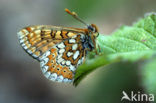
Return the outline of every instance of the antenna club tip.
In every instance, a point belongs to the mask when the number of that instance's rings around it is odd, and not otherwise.
[[[70,9],[65,8],[65,11],[70,14],[73,14],[68,10]]]
[[[65,8],[65,11],[69,14],[73,16],[77,16],[78,15],[74,12],[71,12],[69,9]]]

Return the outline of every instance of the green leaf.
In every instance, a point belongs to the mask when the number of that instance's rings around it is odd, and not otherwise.
[[[152,93],[156,95],[156,82],[155,78],[156,72],[156,54],[154,55],[153,56],[153,57],[148,60],[144,63],[143,67],[142,76],[143,74],[142,78],[143,77],[142,79],[143,85],[146,89],[147,92]]]
[[[130,27],[128,26],[123,26],[121,27],[113,33],[111,35],[107,36],[101,34],[97,39],[97,42],[101,49],[101,55],[96,56],[93,58],[94,54],[93,56],[91,52],[88,56],[90,57],[90,54],[92,58],[93,59],[87,58],[86,62],[77,69],[74,82],[75,83],[73,83],[76,87],[82,79],[89,73],[94,70],[102,66],[104,66],[108,64],[110,65],[115,62],[125,61],[129,61],[133,62],[137,61],[141,59],[144,60],[150,58],[154,53],[156,49],[156,16],[155,14],[151,14],[149,15],[135,23],[134,25]]]

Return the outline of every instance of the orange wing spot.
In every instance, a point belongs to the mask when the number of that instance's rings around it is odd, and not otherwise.
[[[31,47],[30,49],[33,53],[34,51],[35,53],[36,49],[35,47]]]
[[[27,42],[25,42],[25,44],[27,47],[28,48],[32,46]]]
[[[65,79],[66,77],[67,79],[68,75],[69,68],[66,67],[65,66],[61,72],[61,73]]]
[[[52,63],[50,62],[49,61],[46,65],[50,67],[52,66]]]
[[[30,27],[26,27],[26,29],[29,33],[33,31],[34,30]]]
[[[45,40],[45,42],[42,41],[42,42],[40,42],[39,44],[36,45],[36,47],[43,47],[39,49],[42,50],[42,52],[45,52],[50,49],[49,48],[51,48],[52,46],[54,46],[54,43],[53,42],[49,43]],[[45,46],[44,44],[46,44]],[[43,45],[44,45],[44,46]]]
[[[46,34],[50,34],[51,32],[51,30],[49,29],[43,29],[42,31]]]
[[[66,35],[67,33],[67,31],[62,31],[62,35],[64,39],[65,37],[65,39],[69,37]]]
[[[41,41],[41,38],[39,38],[35,40],[29,40],[30,44],[33,45],[34,45],[40,41]]]
[[[72,79],[73,78],[73,74],[70,70],[68,73],[68,77],[66,78]]]
[[[52,36],[45,34],[47,35],[45,35],[40,38],[47,39],[52,38],[50,37]]]
[[[48,46],[45,46],[39,49],[43,52],[45,52],[49,49]]]
[[[37,40],[35,39],[41,38],[40,35],[38,35],[34,33],[33,34],[31,37],[29,35],[29,40],[32,41]]]
[[[48,45],[49,48],[54,46],[55,44],[52,42],[51,41]]]
[[[52,53],[55,53],[56,51],[55,47],[54,49],[53,47],[51,50]]]
[[[53,66],[51,65],[56,63],[55,57],[54,59],[52,55],[49,55],[48,58],[49,58],[49,62],[46,64],[49,66]]]
[[[51,37],[50,32],[51,34],[51,30],[49,29],[43,29],[41,34],[42,38],[50,38]]]
[[[34,54],[37,56],[41,55],[40,54],[40,51],[36,51]]]
[[[61,70],[61,74],[62,74],[64,78],[72,79],[73,78],[73,74],[72,73],[69,69],[68,67],[64,67],[62,71]]]
[[[49,60],[52,60],[52,55],[50,55],[48,56]]]
[[[60,75],[62,70],[62,66],[60,65],[61,64],[57,65],[55,70],[53,71],[56,73],[58,74],[56,75]]]
[[[56,52],[54,53],[52,53],[52,54],[48,56],[49,60],[55,60],[56,56],[57,56]]]
[[[26,36],[29,38],[33,37],[35,34],[34,33],[30,33]]]
[[[38,47],[39,47],[45,44],[46,43],[48,42],[45,40],[42,41],[35,46]],[[38,42],[37,40],[36,42]]]
[[[53,74],[56,70],[56,66],[54,65],[53,65],[49,68],[49,72],[50,70]]]

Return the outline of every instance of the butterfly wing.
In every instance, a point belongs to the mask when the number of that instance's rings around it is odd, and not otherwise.
[[[33,57],[34,58],[40,61],[41,69],[45,76],[49,79],[53,81],[64,82],[71,82],[73,79],[77,66],[81,64],[84,60],[85,55],[85,51],[82,45],[82,44],[81,40],[85,38],[85,33],[86,33],[84,29],[70,28],[64,28],[60,27],[50,26],[40,25],[42,26],[33,26],[27,27],[21,30],[18,34],[19,40],[21,45],[27,53]]]
[[[24,50],[30,55],[34,58],[38,60],[40,60],[40,58],[47,50],[55,45],[60,42],[66,39],[68,39],[75,35],[77,35],[77,33],[85,33],[84,30],[84,29],[69,28],[46,25],[37,25],[35,26],[30,26],[23,29],[18,32],[18,35],[19,41]]]
[[[77,34],[70,39],[59,43],[43,54],[40,64],[41,65],[41,69],[45,76],[49,79],[53,81],[64,82],[72,82],[76,69],[79,65],[83,63],[85,55],[85,51],[82,46],[83,45],[79,42],[82,36],[83,38],[83,35],[79,34]]]

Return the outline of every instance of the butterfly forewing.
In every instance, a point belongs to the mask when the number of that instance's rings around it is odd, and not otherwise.
[[[52,26],[43,25],[39,26],[30,26],[23,29],[19,32],[18,33],[19,42],[26,52],[34,58],[40,61],[41,68],[45,76],[49,79],[54,81],[63,82],[71,82],[73,79],[75,71],[78,65],[79,65],[83,62],[85,55],[85,51],[83,48],[81,41],[85,36],[85,29],[69,28],[65,27],[67,28]]]
[[[83,30],[79,30],[70,28],[65,28],[53,26],[46,25],[42,25],[40,26],[30,26],[23,29],[19,32],[18,33],[19,41],[21,45],[24,49],[29,54],[33,57],[39,60],[41,55],[45,52],[51,47],[52,47],[56,44],[66,39],[68,39],[75,35],[77,35],[77,33],[84,33],[84,31]]]

